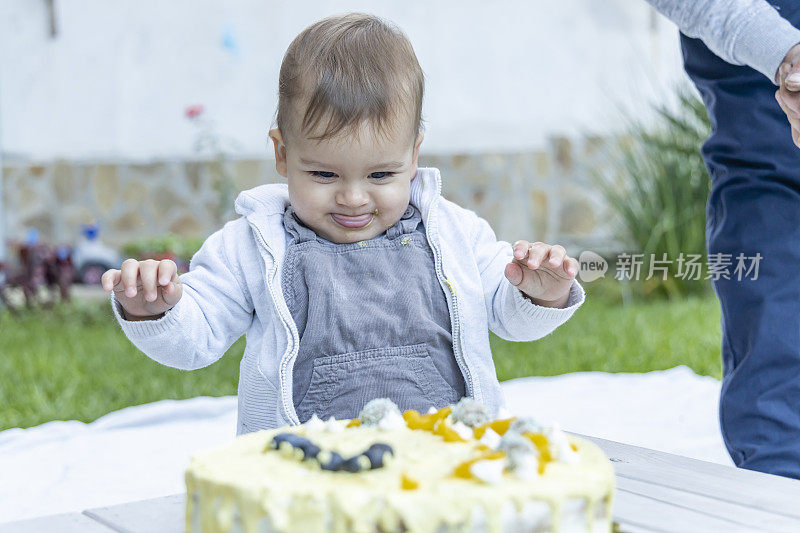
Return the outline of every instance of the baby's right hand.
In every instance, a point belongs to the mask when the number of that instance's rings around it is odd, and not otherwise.
[[[126,259],[121,266],[121,270],[109,269],[102,275],[101,284],[106,292],[114,290],[116,298],[125,311],[125,318],[129,320],[140,320],[157,319],[167,311],[176,305],[182,294],[182,286],[177,271],[177,265],[171,260],[164,260],[158,261],[151,259],[140,261],[133,259]]]

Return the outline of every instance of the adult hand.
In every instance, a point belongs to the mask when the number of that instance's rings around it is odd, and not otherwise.
[[[521,240],[513,244],[513,260],[505,267],[505,275],[509,282],[520,290],[533,303],[542,306],[563,308],[568,301],[570,289],[578,271],[578,264],[577,260],[568,256],[565,249],[559,245],[551,245],[540,242],[531,243]]]
[[[778,70],[775,81],[778,83],[779,87],[775,94],[776,99],[781,108],[786,115],[791,127],[791,134],[795,145],[800,149],[800,43],[789,50]]]

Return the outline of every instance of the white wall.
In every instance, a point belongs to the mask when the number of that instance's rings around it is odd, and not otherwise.
[[[676,29],[641,0],[474,1],[470,0],[337,1],[177,0],[55,0],[59,32],[55,39],[49,36],[45,0],[0,0],[0,136],[5,154],[41,159],[60,157],[75,159],[110,158],[144,159],[191,154],[194,129],[182,114],[185,106],[202,102],[222,133],[237,138],[245,155],[266,155],[266,134],[275,110],[278,68],[287,44],[303,27],[328,14],[356,10],[372,12],[394,21],[409,34],[427,78],[425,151],[432,152],[515,150],[539,147],[550,134],[606,133],[621,126],[618,106],[643,106],[682,78]],[[235,48],[222,46],[226,33],[234,38]]]

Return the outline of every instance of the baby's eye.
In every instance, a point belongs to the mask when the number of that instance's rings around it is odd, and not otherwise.
[[[311,171],[310,174],[315,177],[319,178],[323,180],[329,180],[337,176],[334,172],[324,171]]]
[[[392,176],[394,173],[390,172],[372,172],[369,177],[375,180],[383,180],[388,178]]]

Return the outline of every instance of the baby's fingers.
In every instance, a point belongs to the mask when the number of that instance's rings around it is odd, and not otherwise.
[[[113,290],[121,281],[121,271],[117,269],[108,269],[101,277],[101,285],[106,292]]]
[[[565,259],[566,255],[566,251],[564,247],[560,245],[553,245],[549,251],[549,256],[548,265],[553,268],[561,267]]]
[[[177,273],[177,266],[172,260],[162,260],[159,266],[158,273],[158,282],[162,289],[162,299],[169,305],[174,306],[180,298],[182,293],[182,288],[179,277]]]
[[[513,247],[512,246],[514,258],[518,260],[524,260],[528,253],[530,246],[530,242],[523,240],[514,242]]]
[[[124,288],[125,296],[132,298],[137,295],[137,279],[138,281],[140,262],[132,258],[124,261],[121,267],[121,273],[122,283]]]
[[[150,259],[139,262],[139,274],[142,281],[142,289],[144,293],[144,299],[148,302],[154,302],[158,297],[156,279],[160,262]]]
[[[568,257],[563,263],[563,267],[568,276],[573,277],[577,275],[579,267],[578,259]]]
[[[551,246],[545,243],[537,241],[530,245],[530,249],[526,266],[531,269],[537,269],[542,264],[551,248]]]
[[[162,286],[166,286],[177,277],[177,266],[174,261],[168,260],[161,260],[158,266],[158,285]]]

